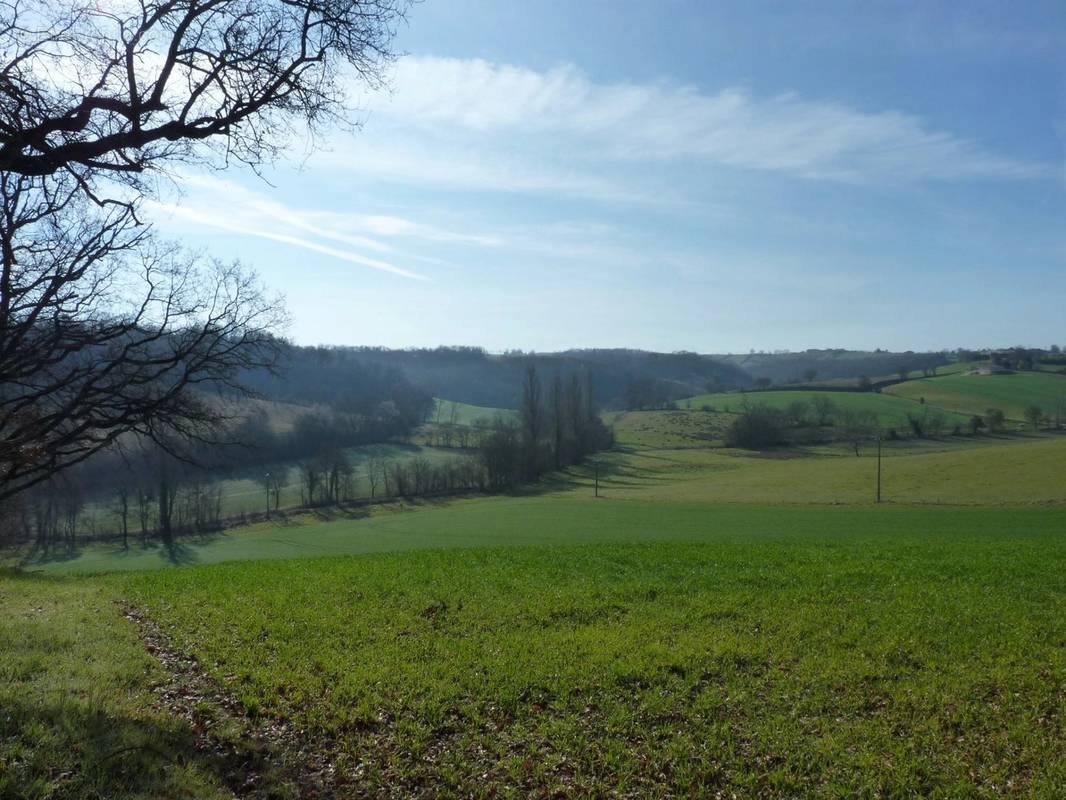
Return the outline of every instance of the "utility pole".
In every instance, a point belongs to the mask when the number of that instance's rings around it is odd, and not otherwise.
[[[878,446],[877,451],[877,476],[876,501],[879,505],[881,502],[881,489],[882,467],[882,439],[879,435],[877,442]]]
[[[594,496],[598,498],[599,496],[599,465],[598,461],[594,463],[595,485]]]
[[[266,516],[269,520],[270,510],[271,476],[269,472],[265,474],[266,496]]]

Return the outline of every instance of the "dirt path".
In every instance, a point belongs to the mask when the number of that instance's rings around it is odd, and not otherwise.
[[[132,605],[124,605],[123,614],[136,627],[147,650],[164,668],[166,679],[153,687],[158,708],[186,721],[195,734],[197,750],[215,763],[222,783],[238,798],[275,798],[281,796],[308,798],[330,798],[347,795],[343,790],[344,783],[327,754],[333,752],[332,743],[293,726],[263,717],[249,715],[241,703],[221,689],[193,657],[174,648],[166,635],[157,624]]]

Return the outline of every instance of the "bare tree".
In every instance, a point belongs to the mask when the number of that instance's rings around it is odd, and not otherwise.
[[[31,176],[73,173],[91,190],[105,177],[143,188],[145,173],[184,158],[203,155],[199,142],[212,147],[222,157],[256,165],[285,148],[295,122],[306,123],[313,133],[327,124],[345,123],[345,86],[349,68],[364,86],[380,87],[394,30],[407,8],[404,0],[141,0],[128,3],[56,3],[45,0],[3,0],[0,4],[0,76],[5,90],[0,95],[0,170]]]
[[[367,456],[365,463],[365,471],[370,491],[370,499],[374,500],[378,483],[382,470],[381,459],[375,455],[371,454]]]
[[[861,455],[860,447],[862,442],[876,437],[880,428],[879,419],[875,412],[865,409],[855,410],[845,409],[842,414],[843,432],[846,439],[852,444],[856,457]]]
[[[254,278],[238,265],[190,261],[178,249],[145,247],[134,257],[110,234],[101,239],[101,231],[60,228],[55,218],[28,222],[17,196],[5,196],[0,231],[0,500],[9,497],[110,446],[127,434],[137,434],[174,453],[179,441],[218,439],[221,406],[206,399],[207,391],[242,391],[237,379],[243,370],[273,367],[277,347],[271,332],[280,321],[280,306],[263,296]],[[21,240],[19,230],[24,220],[37,231]],[[0,176],[0,188],[11,183],[8,176]],[[147,244],[137,239],[129,246]]]
[[[1034,431],[1038,430],[1042,421],[1045,419],[1044,413],[1042,409],[1039,405],[1033,404],[1026,408],[1024,414],[1027,421]]]
[[[258,482],[264,488],[266,503],[266,514],[268,518],[272,509],[277,512],[280,508],[280,494],[283,488],[287,485],[289,469],[286,465],[274,465],[259,478]]]
[[[390,459],[384,458],[379,462],[383,484],[384,495],[388,497],[392,495],[392,487],[393,465]]]
[[[277,465],[271,469],[269,474],[270,478],[268,490],[272,496],[274,509],[277,512],[280,508],[280,495],[282,490],[287,486],[289,473],[289,467],[282,465]]]
[[[120,520],[123,542],[123,549],[128,551],[128,523],[130,508],[130,490],[128,486],[123,483],[116,487],[115,503],[114,508]]]
[[[827,426],[832,424],[834,415],[837,413],[837,408],[832,399],[825,395],[816,395],[812,398],[811,402],[816,418],[817,425],[822,426]]]
[[[240,373],[273,365],[280,306],[265,296],[252,275],[239,265],[221,265],[156,243],[138,216],[143,199],[157,191],[160,177],[180,162],[259,165],[279,155],[299,125],[314,133],[327,125],[354,124],[346,112],[345,86],[377,88],[381,84],[394,30],[406,10],[406,0],[137,0],[129,3],[57,3],[44,0],[0,0],[0,500],[8,498],[131,436],[149,439],[173,453],[181,441],[218,441],[219,405],[205,400],[206,390],[240,391]],[[174,493],[161,486],[159,526],[168,535]]]
[[[323,476],[318,459],[310,459],[299,464],[299,472],[301,484],[301,499],[304,506],[315,506],[316,498],[319,494],[319,490],[323,482]]]
[[[562,378],[557,370],[553,376],[550,388],[552,436],[554,465],[556,469],[561,469],[565,460],[563,452],[565,439],[565,422],[563,399]]]
[[[147,545],[149,531],[152,526],[152,513],[154,501],[154,496],[147,484],[142,483],[137,486],[135,499],[137,506],[137,516],[140,528],[142,542],[142,546]]]

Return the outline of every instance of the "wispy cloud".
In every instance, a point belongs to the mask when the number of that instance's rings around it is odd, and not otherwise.
[[[149,211],[166,220],[177,220],[203,228],[212,228],[291,245],[352,263],[415,280],[426,281],[428,277],[400,267],[384,260],[368,257],[352,251],[342,249],[303,237],[266,228],[243,224],[231,217],[221,216],[208,210],[175,203],[164,203],[152,201],[148,205]]]
[[[198,173],[186,173],[180,179],[184,195],[175,202],[148,202],[148,209],[162,222],[183,223],[199,229],[215,229],[280,242],[374,269],[417,280],[430,280],[426,276],[396,264],[395,260],[415,260],[445,263],[438,258],[421,255],[403,255],[393,243],[402,240],[492,248],[500,247],[504,243],[500,236],[449,230],[395,215],[332,211],[300,208],[282,203],[236,182]]]
[[[660,203],[666,198],[633,186],[632,182],[596,174],[589,163],[568,164],[555,153],[547,154],[530,147],[520,150],[507,142],[483,142],[463,141],[461,136],[442,138],[438,136],[420,137],[410,128],[398,135],[390,129],[387,142],[381,140],[373,126],[369,126],[355,148],[336,146],[315,156],[315,165],[346,169],[388,180],[449,189],[550,195],[639,204]]]
[[[406,57],[397,65],[393,91],[387,99],[371,102],[372,113],[400,123],[407,129],[420,128],[438,140],[450,132],[465,132],[469,145],[484,154],[501,151],[566,153],[581,167],[604,162],[691,160],[736,168],[775,172],[804,178],[855,181],[887,180],[1028,179],[1054,174],[1051,166],[996,154],[968,138],[936,129],[917,116],[896,110],[864,111],[834,102],[807,99],[791,92],[761,98],[739,87],[709,93],[693,87],[668,84],[598,84],[570,65],[543,72],[478,60]],[[479,163],[457,163],[443,159],[426,171],[432,159],[392,156],[376,163],[379,170],[405,170],[405,163],[416,163],[422,179],[482,182],[521,189],[538,187],[537,169],[501,168],[488,155]],[[576,192],[590,194],[588,170],[576,169],[562,181],[556,168],[541,179],[564,191],[568,181]]]
[[[335,224],[338,217],[357,222],[359,217],[326,212],[310,212],[289,207],[232,182],[198,174],[186,174],[180,179],[186,193],[180,202],[149,201],[146,205],[150,214],[165,224],[184,223],[198,229],[215,229],[291,245],[373,269],[415,280],[430,280],[426,276],[375,256],[369,256],[358,250],[370,250],[376,253],[390,253],[394,248],[376,239],[354,233],[348,228]]]

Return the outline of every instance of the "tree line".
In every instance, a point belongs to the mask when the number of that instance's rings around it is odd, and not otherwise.
[[[492,491],[509,491],[521,484],[534,481],[549,471],[562,469],[581,462],[590,454],[613,446],[613,432],[599,419],[591,377],[588,371],[568,373],[554,372],[549,384],[545,386],[535,363],[530,361],[526,367],[522,388],[518,421],[497,419],[488,434],[484,436],[479,449],[488,489]]]
[[[413,429],[401,415],[387,414],[384,421],[316,410],[299,414],[289,432],[274,432],[265,413],[250,413],[234,429],[234,447],[223,454],[216,443],[205,444],[193,460],[185,460],[146,440],[129,443],[120,451],[102,454],[83,468],[68,470],[31,489],[11,511],[6,526],[9,539],[33,542],[40,549],[75,545],[78,538],[120,537],[125,547],[138,537],[144,544],[153,536],[170,543],[176,535],[218,530],[234,518],[226,513],[220,479],[256,470],[255,482],[263,493],[260,507],[267,516],[288,507],[317,507],[473,492],[506,492],[540,479],[546,472],[579,463],[591,453],[613,445],[613,434],[599,418],[589,374],[556,372],[545,386],[534,364],[528,365],[518,419],[500,417],[471,426],[452,425],[456,442],[465,453],[429,460],[422,451],[406,458],[371,449],[353,458],[349,447],[404,437]]]
[[[998,434],[1007,430],[1008,420],[1004,411],[995,407],[987,409],[985,413],[972,415],[963,423],[950,424],[947,414],[920,401],[921,412],[906,414],[907,425],[904,432],[893,426],[885,427],[877,414],[869,409],[841,408],[827,395],[820,395],[808,400],[796,400],[781,409],[744,398],[741,410],[726,432],[725,441],[726,446],[757,450],[789,444],[789,430],[810,429],[825,431],[828,438],[850,442],[858,456],[862,444],[880,437],[891,440],[899,439],[907,435],[919,439],[936,439],[946,435],[959,436],[976,436],[984,432]],[[1056,401],[1053,417],[1036,404],[1025,408],[1024,417],[1033,431],[1043,428],[1062,428],[1066,423],[1066,393]]]

